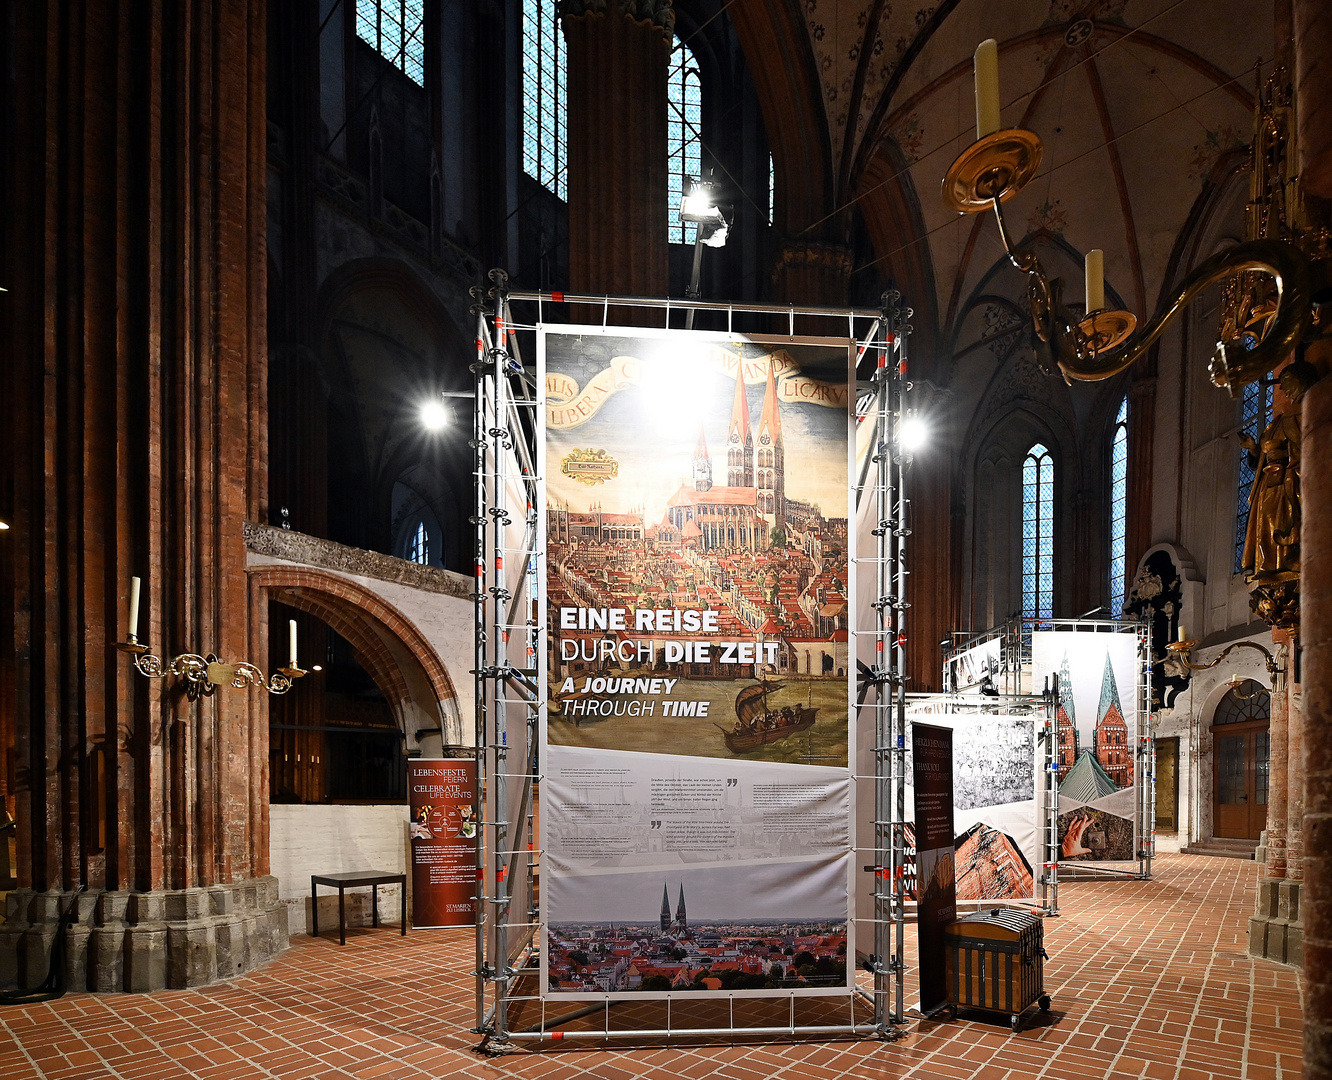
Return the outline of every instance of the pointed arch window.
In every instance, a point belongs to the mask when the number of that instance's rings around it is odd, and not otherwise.
[[[1111,455],[1110,518],[1110,607],[1112,616],[1117,618],[1122,614],[1126,588],[1127,443],[1128,401],[1125,395],[1117,414],[1112,438]]]
[[[696,225],[680,221],[680,207],[688,177],[699,177],[701,173],[701,81],[693,52],[675,36],[669,62],[667,128],[668,164],[668,241],[672,243],[693,243]]]
[[[417,526],[408,543],[407,560],[422,565],[429,565],[430,559],[430,535],[423,520]]]
[[[523,170],[562,200],[567,200],[566,161],[567,126],[566,47],[553,0],[523,0],[523,51],[522,60],[523,82]]]
[[[415,83],[424,87],[424,0],[356,0],[356,34]]]
[[[1053,536],[1054,462],[1048,449],[1038,442],[1029,449],[1023,463],[1023,553],[1022,568],[1023,590],[1023,614],[1028,617],[1051,617],[1053,604]]]
[[[1273,405],[1273,387],[1259,381],[1247,384],[1243,390],[1241,401],[1240,434],[1247,435],[1256,442],[1272,419]],[[1240,573],[1243,569],[1243,556],[1248,525],[1250,496],[1255,476],[1254,466],[1249,460],[1247,451],[1241,446],[1239,450],[1239,472],[1238,479],[1234,573]]]

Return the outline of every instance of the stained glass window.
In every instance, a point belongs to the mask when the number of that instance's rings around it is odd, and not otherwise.
[[[1259,382],[1251,382],[1244,387],[1241,402],[1240,433],[1249,435],[1256,442],[1272,418],[1273,387]],[[1234,573],[1241,572],[1249,514],[1249,499],[1255,475],[1253,466],[1249,460],[1247,451],[1241,445],[1239,465]]]
[[[667,139],[668,153],[668,241],[674,243],[693,243],[696,225],[680,220],[680,207],[688,177],[699,177],[701,173],[701,85],[698,69],[692,51],[675,37],[669,63]]]
[[[416,529],[409,542],[407,556],[408,560],[423,565],[428,565],[430,560],[429,544],[429,534],[424,522],[419,522]]]
[[[424,86],[424,0],[356,0],[356,34],[419,86]]]
[[[1039,442],[1029,449],[1023,464],[1023,614],[1029,617],[1051,617],[1053,602],[1053,537],[1054,463],[1049,451]]]
[[[1127,493],[1127,428],[1128,404],[1126,396],[1121,403],[1116,419],[1111,450],[1110,541],[1110,605],[1112,616],[1117,618],[1122,614],[1126,587],[1126,515]]]
[[[523,0],[523,170],[562,200],[567,200],[566,146],[567,141],[566,78],[566,44],[558,22],[555,0]]]

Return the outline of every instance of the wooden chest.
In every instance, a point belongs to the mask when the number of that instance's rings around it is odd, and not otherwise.
[[[1029,912],[995,907],[964,917],[946,927],[946,969],[948,1000],[953,1012],[960,1006],[1009,1013],[1015,1031],[1021,1013],[1035,1002],[1048,1011],[1050,1000],[1043,987],[1043,923],[1040,917]]]

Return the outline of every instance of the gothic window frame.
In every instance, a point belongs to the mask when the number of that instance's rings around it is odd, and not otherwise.
[[[1036,441],[1027,451],[1022,464],[1022,580],[1023,616],[1031,618],[1049,618],[1053,617],[1054,545],[1054,506],[1056,475],[1053,454],[1042,442]]]
[[[354,8],[355,35],[419,87],[425,87],[425,18],[426,0],[356,0]]]
[[[1240,435],[1249,435],[1256,443],[1273,416],[1273,386],[1259,380],[1245,385],[1240,400],[1240,423],[1238,431]],[[1249,516],[1249,500],[1255,476],[1255,469],[1248,459],[1248,453],[1241,444],[1239,449],[1234,565],[1232,570],[1236,574],[1241,573]]]
[[[554,0],[522,0],[522,170],[562,201],[567,201],[567,51]]]
[[[424,519],[418,519],[416,529],[408,535],[405,554],[405,560],[424,566],[430,565],[430,534]]]
[[[1119,618],[1122,614],[1127,592],[1126,572],[1127,476],[1129,404],[1126,394],[1120,404],[1111,436],[1109,522],[1109,581],[1110,609],[1112,617]]]
[[[676,34],[672,40],[668,71],[667,96],[668,243],[694,243],[696,224],[681,221],[680,208],[688,177],[699,178],[702,172],[702,80],[696,57],[691,49]]]

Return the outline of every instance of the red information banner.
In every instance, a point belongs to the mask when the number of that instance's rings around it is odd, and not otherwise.
[[[471,926],[475,923],[476,865],[476,762],[465,759],[409,759],[407,764],[409,789],[413,927],[422,928]]]

